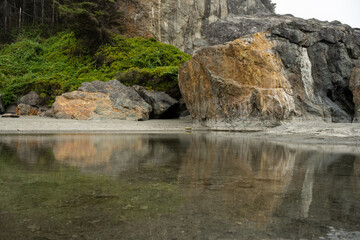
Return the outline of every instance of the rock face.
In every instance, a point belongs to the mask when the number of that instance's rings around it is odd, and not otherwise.
[[[0,114],[4,113],[4,109],[2,101],[2,96],[0,93]]]
[[[20,98],[20,99],[17,104],[24,104],[32,106],[36,106],[40,105],[41,101],[41,99],[39,95],[36,92],[32,91]]]
[[[110,119],[133,120],[148,120],[152,107],[143,100],[135,90],[122,84],[117,80],[113,80],[108,82],[103,82],[97,81],[89,83],[83,83],[81,87],[76,91],[66,93],[56,98],[54,105],[53,103],[52,115],[57,118],[63,118],[83,120],[94,119]]]
[[[225,121],[250,127],[262,125],[269,126],[273,126],[279,120],[287,119],[295,114],[295,106],[291,86],[285,75],[282,66],[281,59],[272,52],[273,44],[267,40],[265,34],[257,34],[251,37],[236,40],[231,43],[203,49],[197,52],[192,59],[180,69],[179,77],[180,81],[179,84],[185,101],[193,119],[216,123]]]
[[[152,106],[152,111],[150,115],[150,118],[160,119],[161,118],[172,118],[176,117],[176,112],[178,105],[178,101],[177,101],[165,93],[163,92],[152,91],[148,90],[144,87],[140,86],[134,86],[134,88],[137,92],[148,104]]]
[[[355,69],[354,68],[350,81],[350,90],[352,91],[355,105],[355,114],[353,122],[360,123],[360,69],[359,67]]]
[[[359,90],[358,70],[353,69],[360,66],[360,32],[338,22],[330,23],[313,20],[305,20],[287,16],[270,16],[256,15],[254,16],[230,16],[225,20],[220,20],[210,25],[206,34],[209,43],[213,44],[233,40],[241,35],[258,31],[263,31],[263,33],[248,35],[225,45],[219,45],[203,49],[194,54],[193,59],[183,65],[179,72],[179,85],[188,108],[193,118],[211,124],[225,124],[229,128],[233,127],[238,128],[254,126],[274,126],[284,120],[290,120],[294,118],[309,119],[321,119],[334,122],[348,122],[357,121],[359,102]],[[350,85],[350,78],[353,71],[353,77]]]
[[[23,96],[18,100],[16,108],[16,114],[21,115],[40,115],[46,111],[48,110],[48,108],[44,103],[43,99],[36,93],[36,92],[32,91],[27,94]]]
[[[16,114],[17,105],[16,104],[13,104],[6,106],[5,113]]]
[[[183,51],[190,53],[195,49],[197,49],[208,44],[204,38],[205,31],[211,23],[213,23],[220,19],[224,19],[231,14],[242,14],[268,13],[271,11],[259,0],[174,0],[128,0],[119,2],[119,8],[124,14],[126,25],[124,30],[130,36],[153,37],[162,42],[174,45]]]
[[[16,114],[19,115],[34,115],[34,116],[39,114],[39,111],[32,107],[31,105],[21,103],[17,106],[16,110]]]

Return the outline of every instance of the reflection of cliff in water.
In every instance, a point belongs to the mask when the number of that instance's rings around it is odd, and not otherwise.
[[[281,199],[291,181],[294,169],[295,159],[295,152],[282,146],[254,140],[226,138],[220,137],[199,136],[193,138],[189,148],[182,164],[179,176],[180,183],[184,184],[185,194],[189,199],[199,199],[203,198],[198,207],[204,208],[204,211],[216,211],[220,208],[224,214],[231,212],[236,221],[240,223],[249,221],[253,224],[260,225],[257,227],[262,228],[265,223],[269,222],[273,212],[281,203]],[[206,198],[217,198],[212,201],[206,201]],[[216,202],[216,206],[212,205]]]
[[[332,226],[338,229],[343,228],[351,230],[358,230],[360,226],[360,201],[359,168],[360,158],[350,154],[330,154],[313,152],[308,158],[299,159],[296,163],[295,167],[297,170],[293,177],[280,208],[278,208],[275,214],[281,220],[280,224],[284,225],[284,217],[286,216],[287,224],[295,226],[297,229],[294,234],[301,230],[304,226],[304,223],[317,226],[321,223],[328,223],[323,226]]]
[[[145,168],[166,168],[176,175],[180,189],[187,202],[177,214],[164,222],[156,221],[148,223],[147,230],[156,232],[158,228],[182,225],[200,232],[206,229],[205,237],[213,231],[214,236],[223,229],[230,229],[235,234],[248,230],[277,232],[284,238],[311,238],[315,235],[325,234],[329,225],[338,229],[359,227],[360,219],[360,157],[349,153],[338,153],[333,145],[329,150],[323,146],[317,152],[312,145],[311,150],[304,146],[272,143],[265,141],[242,138],[238,135],[212,134],[124,134],[122,135],[69,135],[35,136],[0,136],[0,154],[12,151],[17,154],[20,161],[34,167],[44,164],[48,166],[59,166],[63,164],[77,167],[84,172],[91,172],[95,174],[107,174],[116,176],[125,173],[131,174]],[[154,178],[158,177],[155,171],[148,173]],[[176,219],[187,219],[179,224]],[[292,230],[286,230],[290,225]]]
[[[316,223],[314,228],[322,223],[326,233],[328,226],[349,222],[350,227],[360,223],[360,199],[359,172],[360,158],[350,154],[330,153],[325,150],[319,151],[308,151],[284,144],[278,144],[255,140],[207,135],[193,137],[189,148],[183,161],[179,175],[179,182],[183,184],[184,194],[202,211],[214,214],[220,214],[222,218],[230,218],[234,222],[256,229],[264,229],[271,227],[287,235],[286,237],[299,237],[300,232],[306,237],[312,237],[311,225],[306,228],[298,222]],[[295,224],[297,230],[291,233],[283,229],[289,226],[285,224]]]

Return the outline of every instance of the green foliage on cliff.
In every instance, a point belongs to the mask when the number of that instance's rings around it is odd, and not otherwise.
[[[177,76],[179,67],[175,66],[165,66],[167,67],[145,68],[132,68],[124,72],[121,72],[115,77],[123,83],[127,85],[140,85],[152,90],[161,91],[165,92],[171,96],[178,99],[182,97],[178,89],[178,81]]]
[[[131,38],[114,37],[112,43],[100,47],[95,54],[90,54],[88,48],[83,45],[81,41],[76,38],[74,33],[61,33],[56,36],[46,39],[42,39],[38,37],[26,38],[13,44],[4,46],[0,51],[0,92],[3,96],[3,100],[5,105],[15,102],[19,96],[23,95],[32,90],[44,97],[47,102],[51,104],[56,96],[68,91],[76,90],[82,83],[97,80],[106,81],[114,78],[117,74],[125,84],[140,84],[152,89],[167,91],[177,83],[177,73],[179,66],[191,57],[170,45],[163,44],[153,39]],[[142,76],[136,74],[136,79],[125,78],[120,76],[130,76],[132,72],[147,73]]]
[[[189,56],[179,51],[176,47],[160,43],[154,39],[132,38],[129,39],[117,36],[113,38],[113,43],[105,46],[101,48],[97,55],[100,61],[110,67],[125,70],[135,67],[142,68],[153,68],[165,66],[179,66],[186,61],[189,60]]]

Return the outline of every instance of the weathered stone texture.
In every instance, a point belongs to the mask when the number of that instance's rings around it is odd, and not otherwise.
[[[205,121],[230,122],[242,122],[247,125],[262,126],[272,126],[277,123],[275,120],[289,119],[295,112],[295,106],[291,86],[284,73],[281,60],[272,50],[273,46],[267,39],[265,34],[255,34],[257,35],[236,40],[225,45],[220,45],[203,49],[197,52],[192,59],[181,68],[179,72],[179,83],[184,99],[191,114],[194,119]]]
[[[239,126],[268,126],[280,124],[282,120],[301,119],[321,119],[334,122],[346,122],[359,121],[358,71],[353,69],[360,66],[360,32],[337,22],[331,23],[314,20],[305,20],[289,16],[271,15],[255,15],[253,16],[230,16],[226,19],[220,20],[210,25],[206,36],[211,44],[219,44],[248,33],[252,33],[260,29],[265,32],[244,36],[232,42],[202,49],[195,53],[192,59],[181,68],[179,74],[179,84],[188,108],[193,118],[199,120],[206,120],[209,124],[228,123],[228,129],[240,122]]]
[[[41,99],[39,95],[36,92],[32,91],[20,98],[20,99],[17,104],[24,104],[32,106],[39,106],[37,105],[41,104]]]
[[[137,86],[133,86],[133,87],[137,92],[148,104],[152,106],[152,111],[150,115],[150,118],[154,119],[167,118],[171,118],[176,117],[176,112],[178,105],[178,101],[177,101],[165,93],[163,92],[154,91],[148,90],[144,87],[136,85]]]
[[[12,105],[7,105],[5,110],[5,114],[6,113],[16,114],[17,105],[15,104],[10,104]]]
[[[231,14],[243,14],[266,13],[270,12],[262,3],[260,0],[202,0],[149,0],[145,1],[141,0],[129,0],[119,2],[119,8],[123,11],[126,24],[124,29],[127,35],[132,36],[153,37],[162,42],[174,45],[186,52],[191,53],[193,50],[208,44],[204,36],[205,31],[211,23],[213,23],[220,19],[224,19]]]
[[[57,118],[69,118],[81,120],[96,119],[111,119],[134,120],[147,120],[152,109],[151,106],[144,101],[133,88],[125,86],[117,80],[113,80],[108,82],[103,82],[97,81],[89,83],[83,83],[81,87],[76,91],[66,93],[58,97],[53,105],[52,114]]]
[[[35,116],[39,114],[39,111],[37,110],[33,107],[30,105],[21,103],[17,106],[16,110],[16,114],[19,115],[31,115]]]
[[[355,105],[355,114],[353,122],[360,123],[360,67],[358,67],[353,70],[350,82],[350,88],[352,92]]]

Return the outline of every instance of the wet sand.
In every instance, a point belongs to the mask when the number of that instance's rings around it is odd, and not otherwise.
[[[171,120],[154,120],[135,122],[137,121],[109,120],[96,120],[92,121],[82,120],[60,119],[37,117],[22,117],[18,118],[0,118],[0,134],[48,134],[71,133],[123,133],[127,132],[132,133],[139,133],[143,132],[152,133],[186,132],[189,127],[193,131],[210,132],[214,134],[225,134],[224,132],[218,131],[214,132],[206,128],[194,123],[190,120],[181,120],[177,119]],[[296,122],[286,123],[278,127],[270,128],[257,132],[238,132],[242,137],[246,137],[267,139],[270,141],[293,143],[327,144],[342,145],[360,146],[360,123],[326,123],[318,121],[310,121],[306,122]]]

